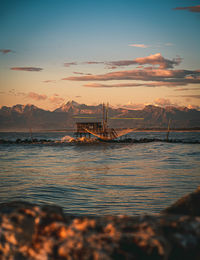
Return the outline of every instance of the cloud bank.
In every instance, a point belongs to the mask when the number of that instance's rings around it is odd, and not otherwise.
[[[157,54],[150,55],[146,57],[140,57],[132,60],[128,60],[108,61],[88,61],[81,63],[83,64],[87,64],[91,65],[98,64],[103,64],[109,68],[112,69],[114,69],[121,66],[138,65],[146,65],[159,66],[159,67],[164,69],[169,68],[173,68],[181,63],[182,59],[179,57],[177,57],[171,60],[169,59],[164,58],[160,53],[155,53]],[[64,63],[64,66],[68,67],[72,65],[76,65],[80,64],[76,62],[73,62],[69,63]]]
[[[169,87],[186,86],[189,84],[200,84],[200,70],[173,69],[174,67],[180,64],[182,60],[179,56],[173,59],[169,59],[165,58],[159,53],[145,57],[140,57],[133,60],[123,60],[108,62],[103,63],[106,65],[118,67],[123,66],[127,66],[133,64],[137,64],[136,69],[128,70],[122,70],[101,74],[89,74],[77,73],[80,75],[76,75],[64,78],[62,80],[78,81],[82,81],[89,82],[82,86],[93,88],[114,88],[137,87]],[[126,82],[114,83],[110,84],[104,83],[95,83],[95,81],[132,81],[128,83]],[[146,65],[152,65],[150,66],[143,67]]]
[[[200,71],[198,70],[176,70],[154,69],[143,70],[139,69],[136,69],[134,70],[130,70],[113,72],[99,75],[92,75],[80,76],[63,78],[63,80],[80,81],[99,81],[120,80],[134,80],[151,81],[162,82],[162,84],[166,83],[170,86],[171,85],[185,85],[190,83],[195,84],[199,84],[200,82]]]

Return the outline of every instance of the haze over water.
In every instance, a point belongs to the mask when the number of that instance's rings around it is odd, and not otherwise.
[[[194,190],[200,183],[200,164],[199,160],[200,150],[199,144],[181,143],[153,142],[149,143],[128,144],[112,143],[88,144],[76,144],[72,145],[66,144],[45,145],[39,144],[0,144],[0,162],[1,166],[0,177],[0,202],[4,202],[21,199],[27,201],[37,203],[51,203],[63,206],[65,213],[101,215],[120,214],[136,215],[146,213],[151,214],[158,213],[163,209],[185,194]],[[200,133],[185,133],[170,133],[170,138],[188,141],[200,140]],[[142,137],[150,138],[155,137],[165,139],[165,133],[150,133],[135,133],[129,134],[130,137],[138,139]],[[33,137],[59,140],[66,135],[65,133],[37,133]],[[1,133],[0,138],[9,139],[26,138],[29,134],[21,133]]]

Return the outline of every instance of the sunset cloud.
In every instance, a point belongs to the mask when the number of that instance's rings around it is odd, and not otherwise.
[[[140,44],[129,44],[128,46],[132,47],[143,48],[148,48],[149,46],[150,45]]]
[[[65,62],[64,65],[65,67],[69,67],[73,65],[78,65],[78,63],[76,62],[67,62],[69,63]]]
[[[160,68],[164,69],[168,68],[172,68],[180,64],[182,60],[180,57],[175,58],[171,60],[165,58],[159,53],[158,53],[145,57],[140,57],[133,60],[125,60],[113,61],[105,63],[106,64],[110,66],[122,66],[137,65],[135,64],[142,65],[148,65],[146,64],[155,65],[159,65]]]
[[[140,110],[144,108],[146,104],[142,103],[132,103],[131,101],[126,104],[124,105],[118,105],[118,107],[119,107],[131,110]]]
[[[173,103],[168,99],[163,98],[159,98],[155,100],[154,99],[154,104],[155,104],[162,107],[173,105],[175,104],[171,104]]]
[[[141,44],[129,44],[128,46],[132,47],[141,48],[148,48],[152,47],[155,48],[165,46],[173,46],[174,44],[170,42],[166,42],[168,43],[159,43],[151,45]]]
[[[10,68],[11,70],[20,71],[37,72],[38,72],[42,70],[43,70],[43,68],[33,67],[14,67]]]
[[[159,65],[161,69],[172,68],[175,66],[180,64],[182,60],[180,57],[178,57],[172,60],[166,59],[159,53],[152,55],[142,58],[136,58],[134,61],[139,64],[141,65],[148,64],[155,65]]]
[[[64,98],[59,95],[60,94],[55,93],[51,96],[47,96],[46,94],[39,94],[35,92],[28,92],[30,93],[22,92],[18,92],[14,89],[11,90],[10,90],[6,93],[5,91],[5,95],[6,94],[14,96],[21,96],[26,99],[31,99],[37,101],[47,101],[53,104],[59,104],[63,102],[64,102]]]
[[[133,82],[125,83],[123,82],[110,84],[100,83],[88,83],[83,85],[84,87],[97,88],[116,88],[139,87],[169,87],[186,86],[189,84],[200,84],[200,70],[184,70],[186,69],[175,70],[173,67],[180,64],[182,60],[179,56],[173,59],[166,59],[159,53],[156,54],[151,55],[144,57],[140,57],[133,60],[123,60],[108,62],[103,63],[109,66],[116,66],[114,67],[127,66],[133,64],[137,64],[136,69],[130,70],[123,70],[102,74],[84,74],[78,72],[74,74],[79,74],[79,76],[72,76],[64,78],[61,80],[80,81],[97,81],[130,80]],[[148,64],[153,66],[144,66]],[[155,67],[156,64],[160,67]],[[139,83],[134,81],[140,81]]]
[[[125,87],[137,87],[142,85],[140,84],[134,83],[130,83],[124,84],[126,83],[116,84],[107,84],[91,83],[87,83],[89,84],[84,84],[84,87],[97,88],[110,88]]]
[[[91,83],[86,84],[82,85],[85,87],[96,88],[118,88],[135,87],[158,87],[162,86],[169,87],[179,86],[186,85],[186,83],[178,82],[154,82],[148,83],[144,82],[146,83],[127,83],[113,84],[109,84]]]
[[[68,67],[72,65],[87,64],[92,65],[99,64],[103,64],[107,66],[107,68],[112,69],[116,69],[116,68],[121,66],[138,65],[151,65],[153,66],[158,65],[159,67],[164,69],[169,68],[173,68],[181,63],[182,59],[179,57],[177,57],[171,60],[169,59],[164,58],[160,53],[158,53],[144,57],[140,57],[132,60],[128,60],[108,61],[88,61],[80,63],[75,62],[65,63],[64,64],[65,67]],[[166,43],[167,46],[171,46],[172,44],[170,43]]]
[[[54,95],[48,98],[48,100],[52,103],[59,104],[63,102],[64,102],[64,98],[60,97],[58,94],[54,94]]]
[[[12,52],[14,52],[10,49],[0,49],[0,53],[5,54]]]
[[[182,7],[177,7],[172,10],[186,10],[192,12],[200,12],[200,5],[196,5],[198,6],[194,6]]]
[[[166,70],[162,69],[140,70],[134,69],[136,70],[130,70],[113,72],[99,75],[92,75],[84,76],[70,77],[64,78],[61,80],[83,81],[99,81],[120,80],[134,80],[151,81],[166,82],[164,83],[169,82],[175,85],[185,85],[190,83],[194,84],[196,83],[200,84],[200,74],[199,70],[194,71],[188,70]]]
[[[47,95],[39,94],[38,94],[34,92],[30,92],[25,96],[28,98],[29,98],[33,99],[37,101],[46,100],[47,99]]]

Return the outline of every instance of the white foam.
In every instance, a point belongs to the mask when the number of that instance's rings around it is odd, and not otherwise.
[[[66,135],[68,136],[64,136],[61,140],[61,142],[73,142],[74,140],[74,138],[70,136]]]

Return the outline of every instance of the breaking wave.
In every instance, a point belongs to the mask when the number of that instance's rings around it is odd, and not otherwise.
[[[65,136],[62,138],[61,137],[61,142],[67,142],[68,143],[73,141],[75,139],[72,137],[67,135]]]
[[[74,138],[70,136],[65,136],[61,139],[61,143],[95,143],[99,141],[95,138],[79,137],[81,138]]]

